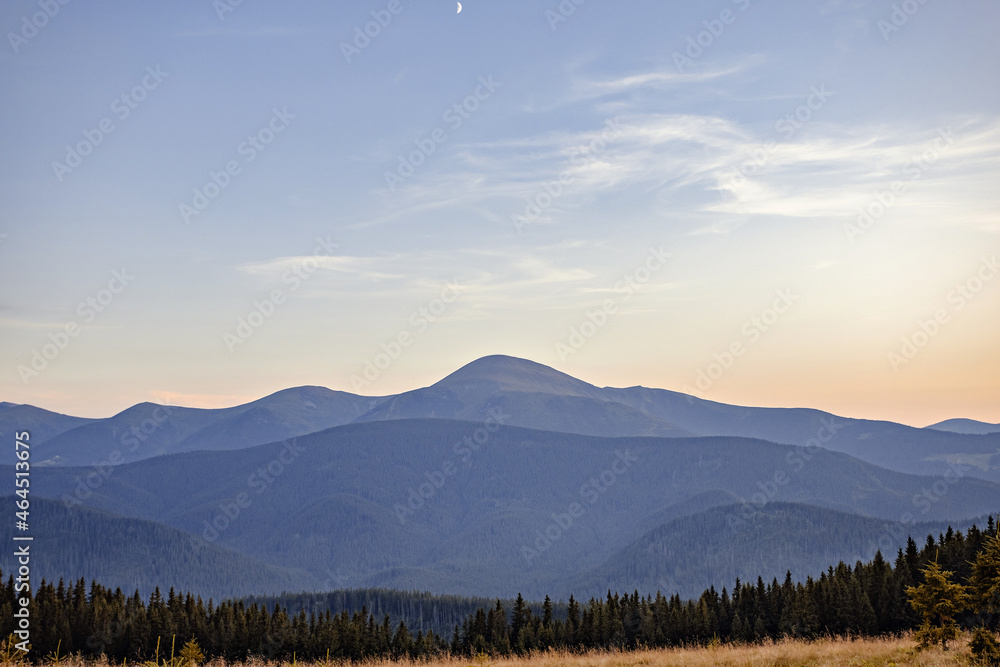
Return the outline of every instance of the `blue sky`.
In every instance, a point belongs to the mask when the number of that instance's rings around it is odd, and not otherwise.
[[[449,0],[379,0],[351,3],[231,1],[52,3],[11,0],[0,11],[4,128],[0,156],[0,399],[88,416],[107,416],[143,399],[205,407],[230,405],[303,383],[377,396],[425,386],[479,356],[501,352],[542,362],[599,385],[663,387],[742,404],[804,406],[922,425],[956,415],[1000,422],[1000,281],[994,260],[1000,247],[1000,9],[995,2],[786,1],[645,2],[467,1],[461,14]]]

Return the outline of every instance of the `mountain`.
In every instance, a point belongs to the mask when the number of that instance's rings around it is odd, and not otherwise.
[[[285,390],[245,405],[220,410],[176,409],[144,402],[106,420],[86,420],[77,427],[35,437],[34,461],[76,465],[94,465],[115,456],[118,463],[185,451],[243,448],[314,432],[337,425],[403,419],[454,419],[485,425],[500,419],[504,424],[558,432],[598,436],[650,436],[663,437],[724,436],[756,438],[784,444],[824,448],[842,452],[878,466],[912,474],[942,476],[960,474],[1000,483],[1000,433],[966,434],[931,428],[920,429],[890,422],[844,418],[818,410],[802,408],[762,408],[728,405],[668,390],[639,387],[600,388],[535,362],[496,354],[473,361],[430,386],[390,397],[364,397],[317,387],[303,387]],[[0,461],[13,462],[13,452],[9,450]]]
[[[165,594],[172,587],[179,591],[196,591],[199,595],[216,599],[266,592],[300,591],[311,587],[312,578],[304,572],[265,564],[222,546],[197,544],[191,535],[152,521],[124,517],[83,507],[67,507],[61,502],[35,497],[31,501],[31,520],[35,528],[31,545],[31,573],[33,581],[74,581],[82,577],[88,582],[96,580],[113,589],[119,587],[128,595],[137,590],[146,599],[156,586]],[[5,574],[17,572],[18,565],[13,548],[0,553],[0,568]],[[13,524],[5,521],[0,535],[8,544],[12,544]],[[14,507],[15,497],[0,498],[0,505]]]
[[[442,418],[482,422],[494,411],[506,415],[506,424],[553,431],[604,436],[727,436],[757,438],[784,444],[819,447],[841,452],[882,467],[918,475],[963,474],[1000,483],[1000,433],[974,436],[917,428],[891,422],[844,418],[820,410],[801,408],[762,408],[727,405],[668,390],[639,387],[622,388],[597,387],[535,362],[498,355],[476,360],[429,387],[391,397],[355,421],[361,422],[393,419]]]
[[[950,527],[963,531],[977,521],[925,522],[904,526],[888,524],[884,521],[801,504],[770,503],[749,514],[741,513],[739,506],[717,507],[665,523],[643,535],[591,571],[569,579],[556,591],[559,595],[571,591],[579,597],[599,596],[609,590],[638,590],[642,593],[661,591],[666,595],[679,593],[683,599],[695,597],[712,584],[721,592],[723,585],[731,589],[736,578],[752,582],[760,575],[766,583],[776,577],[780,583],[789,570],[794,581],[804,581],[808,575],[816,579],[830,566],[840,561],[852,565],[859,560],[867,563],[880,549],[886,561],[894,561],[898,548],[905,548],[907,538],[912,535],[921,547],[925,535],[941,535]],[[986,524],[983,516],[977,524]]]
[[[46,410],[29,405],[24,405],[5,402],[0,402],[0,438],[4,442],[13,441],[15,432],[28,431],[31,435],[31,444],[38,444],[65,432],[92,422],[96,420],[70,416]],[[7,448],[11,450],[5,453],[4,461],[13,463],[13,448]]]
[[[55,460],[64,465],[92,465],[108,461],[115,464],[186,451],[239,449],[281,440],[347,423],[372,408],[381,399],[368,398],[318,387],[307,386],[284,390],[244,405],[221,409],[200,409],[139,403],[108,419],[94,420],[41,441],[32,452],[36,461]]]
[[[429,387],[404,393],[391,397],[356,420],[362,422],[396,419],[433,418],[455,419],[481,423],[500,414],[504,424],[568,433],[604,436],[683,436],[691,434],[663,419],[654,418],[626,405],[605,399],[599,388],[535,362],[501,355],[494,355],[474,361]]]
[[[965,434],[972,434],[979,435],[1000,433],[1000,424],[992,424],[970,419],[950,419],[925,427],[927,429]]]
[[[727,405],[667,390],[634,387],[624,389],[604,388],[604,395],[657,419],[668,419],[680,428],[697,435],[715,435],[759,438],[782,444],[821,447],[845,453],[878,466],[918,475],[944,475],[955,469],[966,475],[1000,482],[1000,433],[974,436],[915,428],[892,422],[845,418],[818,410],[801,408],[762,408]]]
[[[845,453],[879,466],[918,475],[944,475],[956,468],[963,474],[1000,482],[1000,433],[974,437],[917,428],[891,422],[845,418],[810,408],[757,408],[723,404],[672,391],[639,387],[602,389],[535,362],[499,355],[478,359],[427,388],[419,389],[391,397],[355,421],[362,422],[394,419],[439,418],[484,422],[493,410],[507,416],[504,423],[536,429],[601,436],[728,436],[758,438],[784,444],[822,447]]]
[[[380,587],[487,596],[545,596],[570,574],[589,572],[650,531],[682,512],[696,512],[737,499],[751,513],[773,500],[805,504],[892,521],[939,521],[983,515],[1000,507],[1000,486],[969,477],[927,478],[882,469],[840,453],[733,437],[669,438],[642,437],[607,438],[456,421],[421,419],[349,424],[291,440],[235,451],[188,452],[117,466],[99,477],[91,470],[60,467],[37,468],[32,477],[32,493],[115,513],[160,522],[273,565],[308,571],[316,581],[335,579],[338,587]]]

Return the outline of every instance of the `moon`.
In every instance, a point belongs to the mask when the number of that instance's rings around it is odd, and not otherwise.
[[[462,9],[462,5],[461,2],[458,2],[457,5],[457,12],[455,13],[461,13]]]

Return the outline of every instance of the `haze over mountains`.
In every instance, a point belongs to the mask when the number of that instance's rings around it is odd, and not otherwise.
[[[27,406],[0,405],[0,424],[6,430],[32,428],[33,462],[32,493],[63,502],[46,508],[45,529],[61,536],[74,558],[52,559],[45,571],[69,577],[99,575],[107,585],[192,588],[190,575],[147,562],[156,551],[182,554],[203,572],[216,572],[216,594],[272,593],[284,586],[319,589],[371,586],[482,596],[598,595],[610,588],[697,594],[707,586],[730,584],[732,576],[789,569],[799,580],[834,560],[870,559],[880,547],[889,558],[908,536],[960,526],[1000,508],[999,433],[967,434],[838,417],[818,410],[729,406],[657,388],[599,388],[531,361],[493,355],[474,362],[426,388],[378,399],[311,387],[292,388],[239,407],[209,410],[140,404],[105,420],[81,420]],[[94,534],[158,545],[110,561]],[[238,575],[249,568],[260,577]]]

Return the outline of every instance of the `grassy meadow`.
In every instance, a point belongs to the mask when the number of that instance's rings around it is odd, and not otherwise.
[[[933,667],[948,665],[973,665],[967,645],[967,635],[952,644],[946,653],[937,647],[917,651],[915,642],[909,636],[854,640],[828,639],[813,641],[786,640],[752,645],[723,645],[706,647],[579,654],[554,652],[537,654],[529,657],[493,658],[481,656],[477,659],[441,658],[428,661],[373,661],[360,664],[372,667],[412,666],[417,667],[721,667],[819,667],[829,665],[876,667],[904,666]],[[280,663],[255,659],[245,663],[245,667],[327,667],[336,663]],[[60,663],[68,667],[110,667],[114,664],[104,661],[88,662],[71,659]],[[219,659],[205,663],[205,667],[228,667],[229,663]]]

